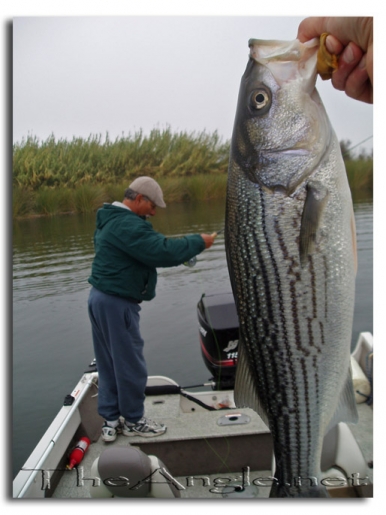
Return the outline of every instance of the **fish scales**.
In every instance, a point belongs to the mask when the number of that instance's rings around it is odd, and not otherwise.
[[[323,489],[308,487],[312,477],[319,484],[321,473],[320,464],[323,439],[329,427],[342,420],[354,421],[356,416],[352,387],[350,392],[350,350],[354,293],[355,267],[352,202],[338,142],[314,87],[303,90],[301,80],[280,82],[263,63],[251,59],[242,80],[232,141],[228,180],[225,236],[228,265],[239,318],[240,330],[239,357],[235,388],[235,398],[238,405],[248,405],[259,412],[270,428],[273,437],[276,466],[275,481],[271,496],[325,496]],[[270,109],[257,116],[244,106],[250,99],[250,89],[265,92]],[[292,123],[291,147],[286,143],[282,147],[277,129],[282,127],[285,134]],[[297,150],[300,143],[307,146],[306,132],[311,140],[309,153]],[[311,122],[299,109],[307,110],[307,97],[311,100]],[[301,485],[296,484],[295,478],[310,478]],[[314,150],[315,129],[319,140]],[[289,155],[291,148],[295,148],[295,156]],[[314,129],[316,111],[318,128]],[[327,128],[321,135],[320,126]],[[279,105],[286,98],[287,105]]]

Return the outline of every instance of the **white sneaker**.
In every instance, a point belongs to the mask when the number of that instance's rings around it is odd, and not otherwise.
[[[117,434],[122,432],[122,428],[120,424],[119,424],[115,427],[110,426],[105,420],[103,427],[102,428],[102,432],[101,436],[103,441],[107,442],[111,442],[116,440]]]
[[[161,435],[166,432],[167,428],[164,424],[160,424],[144,417],[142,417],[139,421],[135,423],[125,422],[122,428],[122,434],[126,436],[134,436],[153,437]]]

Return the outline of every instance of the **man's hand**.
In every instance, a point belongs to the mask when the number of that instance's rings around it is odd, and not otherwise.
[[[213,244],[216,237],[217,237],[217,233],[215,232],[211,234],[201,234],[201,236],[203,239],[205,243],[205,247],[206,249],[210,248]]]

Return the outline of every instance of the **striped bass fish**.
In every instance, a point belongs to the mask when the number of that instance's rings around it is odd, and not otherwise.
[[[241,82],[232,140],[227,189],[225,242],[228,266],[239,319],[240,342],[235,387],[236,406],[253,408],[267,424],[272,434],[276,469],[270,497],[327,497],[328,493],[321,482],[321,457],[324,435],[339,422],[357,422],[357,414],[350,368],[350,352],[356,267],[356,242],[353,206],[339,143],[315,87],[319,44],[317,39],[306,43],[278,41],[249,40],[250,58]]]

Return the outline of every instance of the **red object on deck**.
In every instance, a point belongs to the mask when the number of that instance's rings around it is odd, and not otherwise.
[[[91,442],[89,438],[87,437],[82,437],[77,443],[75,447],[71,452],[69,458],[69,463],[66,467],[71,470],[75,466],[79,464],[82,460]]]

